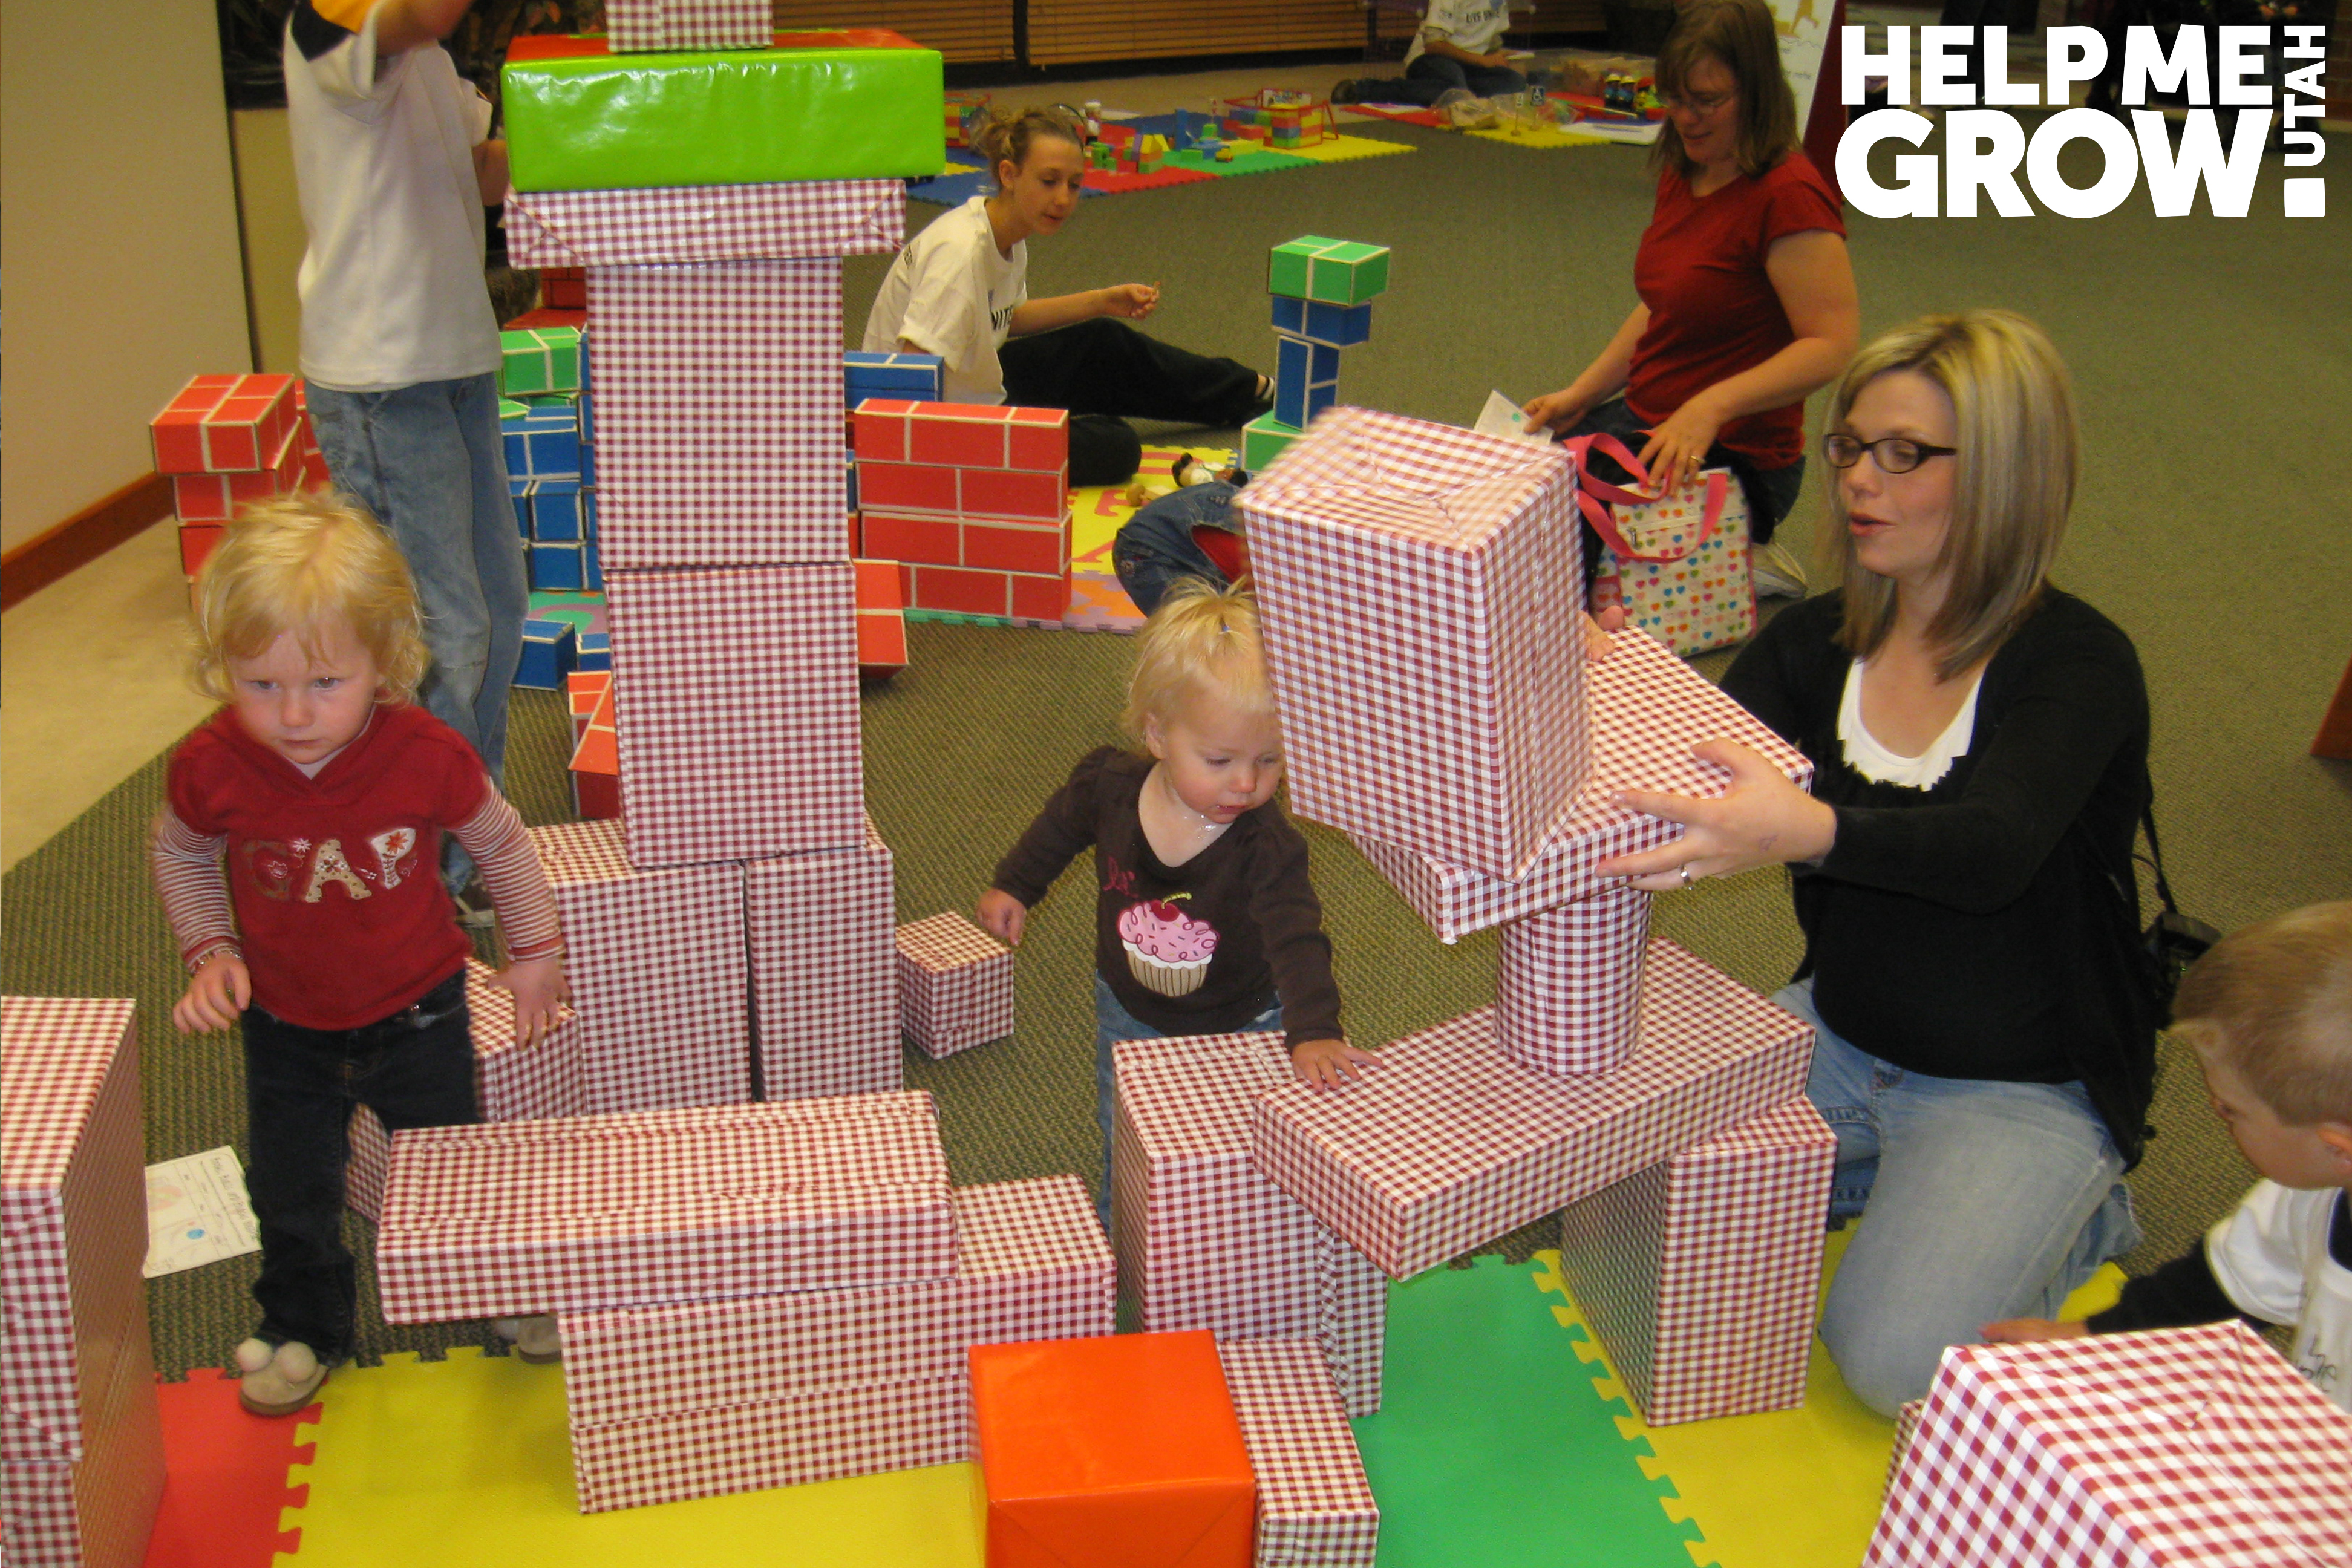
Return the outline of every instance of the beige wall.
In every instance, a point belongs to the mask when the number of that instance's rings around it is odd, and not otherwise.
[[[237,194],[245,239],[247,290],[250,300],[257,371],[299,374],[299,302],[296,279],[308,242],[299,205],[285,109],[236,110],[231,115],[237,169]]]
[[[0,11],[0,269],[5,282],[5,374],[0,381],[0,544],[20,543],[152,468],[145,424],[191,374],[249,369],[250,353],[214,0],[7,0]]]

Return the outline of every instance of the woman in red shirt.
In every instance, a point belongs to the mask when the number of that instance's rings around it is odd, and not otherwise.
[[[1759,553],[1794,503],[1802,479],[1804,397],[1836,378],[1859,343],[1859,310],[1837,197],[1801,151],[1792,93],[1780,67],[1776,26],[1763,0],[1697,0],[1685,9],[1657,58],[1656,82],[1669,110],[1654,154],[1661,171],[1654,215],[1636,252],[1635,282],[1640,300],[1604,349],[1570,386],[1528,404],[1529,422],[1569,435],[1602,432],[1624,437],[1662,488],[1706,467],[1727,466],[1742,479]],[[1802,577],[1782,553],[1780,570],[1759,586],[1802,595]],[[1587,567],[1597,560],[1598,540],[1587,530]]]

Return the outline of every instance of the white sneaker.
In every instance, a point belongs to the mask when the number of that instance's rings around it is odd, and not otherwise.
[[[1790,552],[1777,543],[1751,547],[1751,581],[1754,594],[1759,598],[1780,597],[1800,599],[1806,595],[1808,584],[1802,567]]]
[[[294,1415],[310,1406],[328,1373],[310,1347],[298,1342],[288,1342],[274,1348],[257,1338],[249,1338],[237,1345],[234,1355],[241,1373],[240,1402],[246,1410],[259,1416],[275,1417]]]
[[[494,1331],[514,1346],[518,1358],[531,1364],[548,1364],[562,1361],[562,1348],[556,1319],[549,1314],[523,1318],[500,1318],[493,1321]]]

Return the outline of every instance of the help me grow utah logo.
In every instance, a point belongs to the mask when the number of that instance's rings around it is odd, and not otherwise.
[[[1946,109],[1942,155],[1898,154],[1892,186],[1874,183],[1868,165],[1872,149],[1889,139],[1921,147],[1934,122],[1908,108],[1886,107],[1860,115],[1843,135],[1836,159],[1837,178],[1848,200],[1872,217],[1976,216],[1980,192],[2000,216],[2033,216],[2019,176],[2042,209],[2076,219],[2098,217],[2120,205],[2144,171],[2154,211],[2162,217],[2189,215],[2200,183],[2216,216],[2246,216],[2274,120],[2284,124],[2286,166],[2311,169],[2324,159],[2323,136],[2299,125],[2324,114],[2325,26],[2183,26],[2166,38],[2156,26],[2126,28],[2117,102],[2128,107],[2128,122],[2098,109],[2061,107],[2028,134],[2006,106],[2069,105],[2074,87],[2109,74],[2108,43],[2097,29],[2073,25],[2049,27],[2046,83],[2011,82],[2006,68],[2006,27],[1920,27],[1919,101]],[[1864,27],[1843,30],[1843,102],[1861,105],[1870,79],[1885,79],[1890,106],[1910,103],[1912,26],[1889,26],[1885,53],[1868,53]],[[2283,180],[2284,216],[2324,217],[2325,180],[2313,176]],[[2100,175],[2088,185],[2071,184],[2059,167],[2060,153],[2076,140],[2095,145]],[[2145,107],[2152,92],[2181,97],[2189,107],[2176,140],[2162,111]],[[1965,81],[1967,56],[1981,33],[1986,66],[1982,92]]]

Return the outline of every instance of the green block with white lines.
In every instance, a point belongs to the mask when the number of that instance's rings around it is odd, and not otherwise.
[[[1281,423],[1270,412],[1243,426],[1242,467],[1254,475],[1268,465],[1302,434],[1301,429]]]
[[[581,389],[582,334],[576,327],[509,330],[501,332],[502,356],[500,392],[509,399],[553,394],[576,393]]]
[[[1360,305],[1384,292],[1388,285],[1389,247],[1306,235],[1272,248],[1267,286],[1273,294],[1343,306]]]

